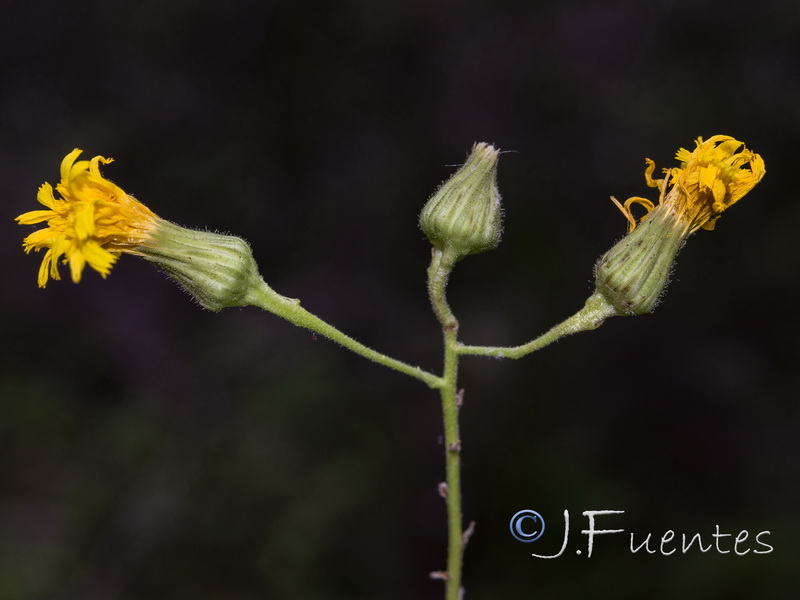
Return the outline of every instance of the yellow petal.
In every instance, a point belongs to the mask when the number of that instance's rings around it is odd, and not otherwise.
[[[110,272],[112,267],[119,257],[106,250],[92,239],[81,248],[82,255],[91,267],[97,271],[105,278]]]
[[[692,153],[688,149],[681,148],[676,152],[675,158],[682,163],[686,164],[690,158]]]
[[[49,273],[52,256],[52,250],[48,250],[45,254],[39,269],[37,280],[38,280],[38,286],[44,289],[49,278]]]
[[[79,283],[83,269],[87,261],[81,251],[76,248],[71,252],[69,253],[68,260],[70,268],[72,280],[75,283]]]
[[[82,150],[76,148],[71,152],[65,156],[65,157],[62,161],[60,168],[60,172],[61,180],[64,181],[68,180],[71,170],[72,166],[76,159],[82,152]]]
[[[48,183],[44,183],[39,189],[37,196],[37,200],[42,204],[50,209],[54,210],[58,207],[58,202],[55,198],[53,194],[53,190],[52,186]]]
[[[655,169],[655,162],[647,157],[645,160],[647,165],[645,173],[646,184],[650,187],[660,187],[662,180],[653,179],[652,175]]]
[[[63,236],[49,228],[37,230],[25,238],[23,242],[26,252],[48,246],[52,246],[52,240]]]
[[[50,210],[37,210],[35,211],[30,211],[22,214],[15,219],[20,225],[28,225],[40,223],[49,219],[56,215],[56,213]]]
[[[95,235],[96,230],[94,216],[94,204],[90,202],[84,203],[76,203],[74,210],[75,216],[74,226],[77,239],[82,242]]]
[[[100,173],[99,168],[99,162],[106,164],[113,162],[113,158],[106,158],[101,156],[97,156],[90,160],[89,171],[92,176],[98,179],[104,179]]]

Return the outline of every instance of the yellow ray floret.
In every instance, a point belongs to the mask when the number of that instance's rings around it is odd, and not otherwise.
[[[717,135],[705,140],[697,138],[694,152],[681,147],[676,154],[676,159],[681,163],[679,167],[664,170],[664,179],[654,179],[655,162],[646,158],[645,180],[648,186],[661,188],[658,209],[669,210],[690,234],[700,228],[712,230],[721,214],[745,195],[762,179],[765,173],[765,164],[760,155],[751,151],[741,142],[729,136]],[[630,211],[631,204],[643,204],[639,198],[632,198],[620,208],[633,229],[637,223]],[[650,206],[648,212],[654,209]]]
[[[47,227],[34,232],[23,240],[24,251],[47,249],[38,273],[38,286],[44,288],[49,278],[59,280],[58,261],[69,265],[72,279],[76,283],[80,281],[83,269],[87,264],[105,278],[122,252],[139,254],[138,248],[147,243],[160,219],[146,207],[100,174],[99,163],[108,164],[113,160],[98,155],[91,160],[75,161],[83,150],[75,149],[63,159],[60,170],[61,180],[54,191],[50,183],[44,183],[39,190],[37,200],[48,209],[27,212],[16,218],[18,224],[29,225],[47,221]]]

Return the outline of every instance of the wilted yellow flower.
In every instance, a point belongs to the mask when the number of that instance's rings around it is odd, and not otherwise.
[[[717,135],[704,141],[702,137],[697,138],[694,152],[680,147],[675,158],[681,162],[680,167],[664,169],[665,177],[661,179],[653,179],[655,164],[651,159],[646,159],[645,179],[649,186],[662,189],[658,207],[647,199],[635,197],[627,200],[621,208],[631,224],[631,231],[637,224],[630,211],[631,204],[641,204],[649,212],[655,209],[669,211],[691,233],[700,228],[712,230],[721,214],[745,195],[762,179],[765,173],[765,165],[761,156],[747,149],[743,143],[729,136]],[[667,194],[667,186],[672,186]]]
[[[89,161],[75,161],[83,150],[75,149],[63,159],[60,170],[61,180],[55,190],[61,197],[56,197],[52,186],[45,182],[39,190],[37,198],[48,209],[26,212],[15,219],[21,224],[28,225],[47,221],[47,227],[36,231],[25,238],[23,243],[25,251],[47,249],[39,270],[38,285],[44,288],[49,278],[59,279],[58,260],[69,265],[73,282],[79,282],[86,263],[105,278],[122,252],[141,254],[138,248],[151,237],[160,219],[148,208],[101,175],[99,169],[99,163],[109,164],[113,160],[98,155]]]
[[[729,136],[717,135],[705,140],[698,138],[693,152],[680,148],[675,156],[681,163],[679,167],[664,170],[664,179],[654,179],[655,162],[646,158],[645,180],[649,186],[661,188],[658,205],[644,198],[634,197],[621,204],[612,198],[629,221],[629,233],[597,261],[595,268],[596,289],[622,316],[650,312],[657,304],[669,277],[675,257],[691,233],[701,228],[712,230],[721,214],[751,190],[765,175],[765,165],[761,156],[748,150],[743,143]],[[647,209],[647,214],[638,221],[632,216],[631,208],[635,203]]]

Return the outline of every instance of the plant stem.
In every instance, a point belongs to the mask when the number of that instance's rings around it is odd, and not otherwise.
[[[443,379],[418,367],[413,366],[376,351],[355,340],[301,307],[299,300],[288,298],[277,293],[268,286],[263,279],[259,278],[248,291],[247,303],[273,313],[287,320],[295,325],[309,329],[326,337],[352,351],[368,359],[422,381],[432,388],[440,388],[443,384]]]
[[[470,346],[461,344],[458,340],[459,325],[447,302],[446,288],[449,277],[457,258],[452,252],[434,249],[428,272],[428,292],[434,312],[442,327],[444,342],[444,372],[441,377],[378,352],[358,342],[301,307],[299,300],[285,297],[272,290],[261,278],[254,274],[253,283],[247,293],[247,304],[259,307],[285,319],[294,324],[316,332],[368,359],[413,377],[440,391],[444,428],[446,485],[442,492],[445,497],[448,517],[448,552],[446,573],[436,573],[436,577],[445,579],[445,600],[459,600],[462,596],[462,567],[467,535],[463,528],[460,468],[461,443],[459,429],[459,414],[461,399],[457,386],[458,363],[461,355],[478,355],[509,358],[519,358],[537,350],[567,335],[597,328],[609,317],[618,313],[602,295],[594,293],[579,312],[527,344],[514,347]]]
[[[446,455],[446,472],[447,492],[446,501],[448,517],[448,550],[446,591],[445,600],[458,600],[461,588],[462,569],[464,546],[461,500],[460,466],[461,444],[459,428],[459,408],[457,388],[457,371],[459,356],[456,350],[457,343],[454,331],[451,335],[448,331],[445,335],[445,384],[440,389],[444,427],[444,439]]]
[[[441,397],[444,427],[444,439],[446,459],[446,502],[448,518],[448,549],[447,570],[445,580],[445,600],[459,600],[461,592],[462,568],[465,543],[463,531],[461,502],[460,465],[461,444],[458,419],[460,404],[457,389],[457,375],[459,356],[458,323],[446,300],[445,290],[449,276],[455,261],[448,253],[433,249],[431,265],[428,270],[428,285],[430,299],[435,313],[442,326],[444,339],[444,372],[442,384],[439,388]]]
[[[581,310],[539,337],[523,345],[511,347],[475,346],[459,345],[457,352],[464,355],[480,355],[501,358],[510,358],[517,359],[540,349],[565,336],[584,331],[596,329],[609,317],[619,314],[615,308],[600,294],[596,292],[587,299],[585,305]]]

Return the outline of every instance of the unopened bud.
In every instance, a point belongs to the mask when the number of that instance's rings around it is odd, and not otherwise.
[[[419,220],[420,226],[434,246],[442,252],[451,253],[456,260],[464,256],[492,249],[499,243],[502,230],[502,212],[500,204],[501,197],[497,188],[496,176],[499,151],[489,144],[476,143],[466,161],[458,171],[440,186],[424,207]]]

